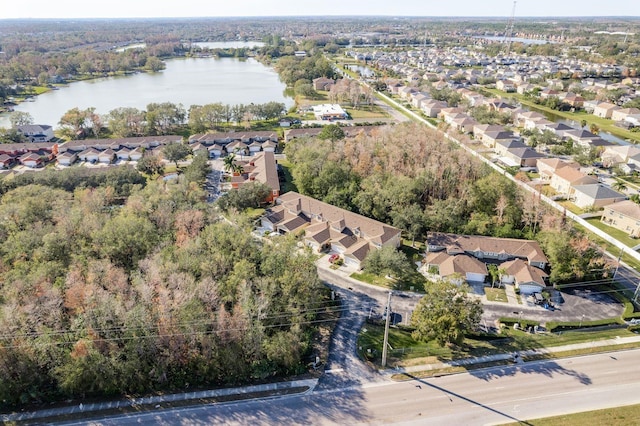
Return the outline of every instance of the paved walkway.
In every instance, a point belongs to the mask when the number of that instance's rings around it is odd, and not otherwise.
[[[523,357],[548,354],[577,350],[601,347],[622,345],[630,343],[640,343],[640,336],[629,336],[631,337],[618,338],[574,344],[515,352],[499,354],[495,354],[481,357],[468,358],[449,362],[435,363],[383,370],[383,374],[390,376],[394,374],[403,373],[409,373],[445,369],[451,367],[479,364],[496,361],[513,360],[517,353],[517,362],[521,363]]]
[[[285,390],[296,388],[308,388],[296,393],[310,393],[316,386],[319,379],[307,379],[295,381],[272,383],[242,387],[220,389],[146,397],[87,404],[81,403],[77,405],[35,411],[6,414],[0,414],[0,421],[4,422],[19,421],[26,421],[43,418],[102,411],[119,408],[136,407],[147,405],[156,406],[163,403],[236,395],[240,395],[258,392]]]
[[[509,304],[519,305],[518,299],[514,289],[514,286],[509,284],[505,284],[504,286],[507,298]]]

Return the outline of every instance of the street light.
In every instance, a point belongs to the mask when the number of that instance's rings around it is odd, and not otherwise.
[[[585,317],[585,314],[582,314],[579,326],[580,328],[582,327],[582,323]]]

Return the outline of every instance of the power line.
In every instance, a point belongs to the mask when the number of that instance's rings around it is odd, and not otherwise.
[[[85,333],[88,329],[80,329],[78,330],[63,330],[43,332],[36,332],[17,334],[18,333],[4,334],[0,335],[0,339],[7,340],[22,338],[35,338],[43,336],[52,337],[59,337],[63,338],[67,336],[72,337],[80,333]],[[89,329],[98,334],[106,334],[115,332],[122,333],[141,331],[158,330],[165,326],[155,324],[146,326],[134,327],[115,327],[99,329]],[[252,317],[247,319],[247,322],[251,323],[256,320],[275,319],[290,319],[307,314],[317,314],[323,312],[316,309],[293,313],[281,314],[269,317]],[[166,328],[181,328],[190,326],[209,325],[213,325],[212,320],[200,320],[196,321],[181,322],[173,324],[167,324]],[[341,313],[364,308],[364,304],[354,305],[343,304],[337,309],[332,309],[327,313]],[[279,324],[263,325],[266,328],[280,327],[293,325],[293,322],[284,322]],[[240,329],[213,329],[206,332],[220,332],[246,330],[249,327]],[[141,337],[158,337],[163,336],[162,334],[149,334]],[[297,324],[305,324],[309,321],[303,321],[294,323]],[[191,333],[178,333],[188,335]],[[326,321],[332,321],[335,319],[330,319]],[[108,340],[106,339],[97,339],[100,340]]]
[[[91,341],[96,342],[121,341],[137,340],[142,339],[160,338],[183,337],[203,335],[210,335],[224,332],[243,331],[249,330],[254,327],[242,327],[244,328],[222,329],[216,329],[205,331],[186,333],[155,334],[149,335],[132,336],[124,337],[102,338],[90,339]],[[319,320],[314,320],[299,322],[295,324],[303,324],[308,325],[313,324],[317,324],[336,321],[338,319],[323,319]],[[263,328],[276,328],[293,325],[293,323],[283,323],[281,324],[277,324],[265,326]],[[73,343],[75,342],[50,342],[45,345],[48,346],[58,346]],[[28,344],[24,344],[1,346],[0,347],[6,349],[18,348],[26,346]],[[354,314],[343,317],[346,318],[355,318],[357,314]]]

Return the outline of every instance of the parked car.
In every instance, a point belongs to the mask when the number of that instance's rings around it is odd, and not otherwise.
[[[339,255],[337,254],[333,254],[328,258],[329,263],[333,263],[337,261],[339,259]]]

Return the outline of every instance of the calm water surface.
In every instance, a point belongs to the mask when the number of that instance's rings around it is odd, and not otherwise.
[[[67,111],[75,107],[82,109],[94,107],[99,114],[105,114],[118,107],[133,107],[144,110],[149,103],[169,102],[180,103],[188,110],[189,106],[220,102],[227,104],[258,104],[272,101],[283,102],[288,107],[293,106],[293,99],[284,95],[285,85],[280,81],[276,72],[253,59],[220,58],[191,58],[187,59],[174,59],[166,61],[166,69],[157,73],[141,73],[128,76],[110,77],[72,83],[66,87],[37,96],[35,102],[24,102],[13,109],[30,113],[37,124],[46,124],[57,127],[61,116]],[[0,118],[0,127],[10,127],[8,114],[2,114]]]

